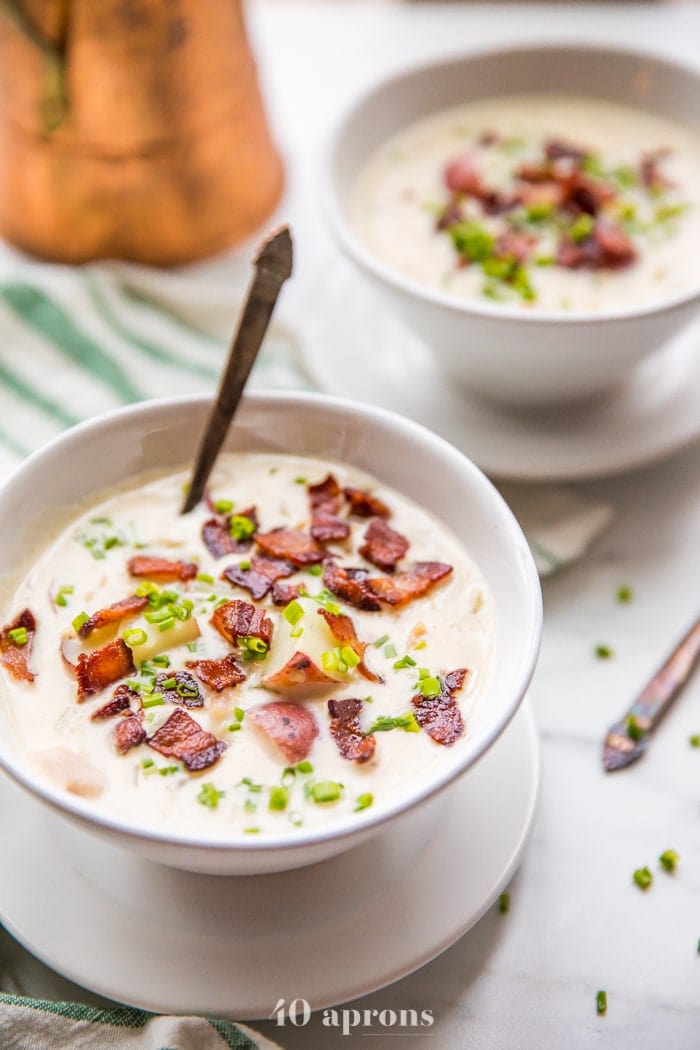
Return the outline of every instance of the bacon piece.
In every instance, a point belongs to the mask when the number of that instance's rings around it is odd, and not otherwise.
[[[155,684],[157,691],[162,693],[164,700],[171,703],[182,704],[189,708],[202,707],[204,703],[204,698],[197,682],[193,676],[187,671],[177,671],[171,674],[164,672],[157,675]],[[176,684],[166,684],[172,682]]]
[[[271,594],[271,598],[274,605],[285,606],[290,602],[297,599],[303,594],[304,590],[303,584],[287,584],[276,580],[272,587]]]
[[[640,177],[643,185],[648,189],[663,190],[673,186],[673,182],[659,171],[659,165],[664,158],[669,155],[671,151],[666,148],[643,154],[639,167]]]
[[[202,539],[205,546],[214,558],[218,559],[226,555],[246,552],[251,548],[253,541],[253,535],[245,539],[237,539],[231,532],[231,524],[233,515],[221,516],[220,515],[205,522],[202,528]],[[257,531],[259,524],[255,507],[251,507],[241,512],[240,516],[250,519]]]
[[[464,725],[461,713],[453,694],[461,688],[469,672],[467,669],[458,669],[444,676],[442,692],[436,697],[427,698],[418,693],[412,699],[416,719],[421,727],[439,744],[450,746],[464,734]]]
[[[482,179],[475,159],[467,154],[452,159],[444,168],[443,177],[444,183],[448,189],[454,193],[470,196],[480,197],[484,190]]]
[[[533,247],[536,241],[531,235],[509,230],[501,234],[496,241],[496,250],[499,257],[515,260],[519,265],[527,262],[532,252]]]
[[[162,582],[175,581],[186,581],[194,578],[199,570],[197,564],[181,561],[174,561],[159,557],[139,555],[131,558],[128,563],[128,570],[131,576],[138,578],[144,577]]]
[[[464,214],[458,202],[454,199],[447,203],[436,219],[435,227],[437,231],[443,231],[448,230],[451,226],[464,221]]]
[[[244,570],[238,565],[232,565],[225,569],[222,575],[222,579],[226,579],[229,583],[249,591],[252,597],[257,600],[263,598],[269,591],[275,581],[292,575],[296,570],[295,566],[288,561],[280,559],[263,557],[254,555],[251,560],[250,568]]]
[[[351,698],[342,700],[329,699],[328,704],[328,710],[331,717],[330,732],[334,739],[342,757],[360,764],[367,762],[373,757],[376,747],[376,739],[374,735],[364,735],[360,724],[359,715],[363,705],[363,700]]]
[[[300,651],[295,651],[286,663],[277,671],[267,676],[261,680],[262,684],[268,688],[275,690],[281,690],[300,687],[300,686],[313,687],[331,685],[337,685],[337,680],[326,675],[308,655]]]
[[[345,497],[350,506],[350,513],[359,517],[372,517],[387,518],[391,517],[391,510],[383,501],[368,491],[346,486],[344,492]]]
[[[294,763],[304,760],[310,752],[314,741],[320,732],[314,715],[304,705],[283,701],[274,701],[249,710],[246,718],[275,745],[282,753],[287,762]]]
[[[29,664],[33,642],[36,631],[36,621],[32,612],[27,608],[22,611],[13,622],[5,626],[0,634],[0,662],[16,680],[30,682],[35,681],[35,676],[30,669]],[[10,631],[25,629],[27,636],[27,641],[21,646],[10,638]]]
[[[481,204],[486,214],[493,215],[498,215],[503,214],[513,209],[519,204],[518,195],[506,196],[495,191],[485,191],[481,197]]]
[[[183,708],[177,707],[165,723],[147,740],[148,746],[165,756],[180,759],[190,771],[196,772],[211,767],[226,749],[227,744],[202,728]]]
[[[380,603],[368,587],[369,572],[360,568],[346,568],[338,566],[334,561],[329,559],[324,565],[323,581],[325,586],[334,594],[355,607],[368,611],[378,611],[381,607]]]
[[[556,209],[562,207],[565,201],[566,195],[565,187],[559,182],[552,180],[528,184],[522,187],[518,193],[519,201],[527,208],[533,208],[542,207]]]
[[[398,532],[390,527],[382,518],[373,518],[365,532],[364,543],[359,549],[360,554],[375,565],[387,572],[393,572],[398,561],[406,554],[410,545],[408,540]]]
[[[266,533],[256,535],[256,541],[264,554],[274,558],[287,560],[299,567],[320,563],[326,555],[323,547],[308,534],[300,530],[294,530],[281,527]]]
[[[78,702],[84,701],[86,697],[102,690],[113,683],[135,672],[135,667],[130,649],[121,638],[117,638],[102,648],[79,654],[76,671],[78,683]]]
[[[133,594],[94,613],[80,627],[77,632],[80,638],[85,639],[94,631],[105,627],[110,624],[135,616],[150,604],[148,598]]]
[[[140,699],[139,694],[125,683],[121,683],[114,692],[112,700],[108,702],[93,712],[91,716],[91,720],[96,721],[105,720],[123,712],[131,710],[131,706],[132,702],[140,703]]]
[[[246,676],[243,670],[239,667],[233,654],[229,654],[219,659],[205,659],[186,662],[186,667],[192,670],[199,680],[209,687],[219,692],[237,685],[244,681]]]
[[[147,734],[142,722],[140,715],[132,714],[120,720],[114,727],[114,740],[116,749],[122,754],[141,743],[147,739]]]
[[[426,594],[434,584],[448,575],[453,571],[452,566],[438,562],[417,562],[410,571],[398,573],[391,577],[372,578],[367,581],[368,586],[373,594],[383,602],[393,606],[404,604]]]
[[[570,159],[580,163],[589,155],[587,150],[578,147],[558,139],[553,138],[546,141],[544,150],[546,157],[550,160]]]
[[[223,637],[232,644],[236,645],[240,638],[255,637],[263,641],[269,647],[272,638],[273,624],[263,609],[259,609],[250,603],[237,599],[226,602],[214,610],[210,621]]]
[[[350,532],[350,527],[347,522],[340,519],[338,513],[343,504],[343,493],[334,476],[330,472],[323,481],[317,484],[308,486],[311,509],[311,525],[310,532],[313,539],[321,543],[345,540]]]
[[[349,645],[360,659],[357,669],[359,673],[368,680],[374,682],[380,682],[384,680],[370,670],[364,662],[364,657],[368,644],[360,641],[357,635],[354,623],[349,615],[332,613],[325,609],[321,608],[317,611],[325,620],[335,640],[340,647]]]
[[[620,269],[632,263],[636,258],[637,253],[632,243],[622,229],[611,224],[597,223],[590,236],[580,242],[576,243],[565,237],[559,243],[557,254],[557,263],[564,268],[573,269]]]
[[[564,207],[594,216],[598,214],[602,206],[615,195],[613,190],[605,184],[594,180],[579,171],[574,171],[566,176],[563,182],[565,193]]]

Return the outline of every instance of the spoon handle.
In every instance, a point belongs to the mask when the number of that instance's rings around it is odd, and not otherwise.
[[[254,262],[255,271],[237,329],[234,334],[216,398],[198,449],[194,470],[182,509],[183,514],[189,512],[200,500],[212,468],[223,443],[269,323],[280,289],[291,273],[293,252],[289,228],[285,225],[263,244]]]

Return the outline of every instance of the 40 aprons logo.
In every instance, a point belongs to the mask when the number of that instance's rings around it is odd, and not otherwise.
[[[345,1035],[350,1035],[358,1029],[364,1031],[382,1029],[402,1030],[407,1034],[412,1030],[433,1026],[434,1020],[432,1010],[428,1009],[417,1010],[413,1009],[381,1009],[327,1008],[320,1012],[320,1022],[324,1027],[338,1029]],[[296,998],[287,1004],[285,999],[279,999],[270,1015],[280,1027],[290,1024],[296,1027],[304,1027],[310,1022],[312,1012],[309,1002],[302,998]]]

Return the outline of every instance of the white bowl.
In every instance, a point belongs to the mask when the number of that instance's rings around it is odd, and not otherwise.
[[[327,214],[339,245],[430,347],[441,363],[466,386],[495,400],[524,405],[554,403],[596,395],[621,383],[632,369],[679,332],[700,311],[700,269],[694,289],[656,304],[596,313],[545,311],[541,309],[460,299],[440,290],[433,290],[387,266],[365,247],[353,225],[351,198],[358,175],[372,154],[396,133],[416,121],[457,105],[492,97],[542,92],[602,98],[698,127],[700,119],[700,72],[649,54],[609,48],[552,44],[467,54],[404,71],[381,82],[352,105],[341,120],[329,148],[324,171],[324,195]]]
[[[497,659],[491,686],[479,702],[466,739],[427,774],[408,783],[403,796],[339,820],[329,828],[299,829],[258,840],[242,834],[224,842],[148,829],[93,810],[90,803],[50,785],[21,757],[0,694],[0,767],[49,807],[100,836],[157,861],[188,870],[219,874],[251,874],[297,867],[330,857],[377,833],[389,821],[410,813],[454,781],[486,752],[503,731],[522,700],[534,668],[541,631],[541,598],[538,578],[526,540],[504,501],[478,468],[445,441],[406,419],[382,410],[311,394],[256,394],[244,398],[226,444],[239,450],[272,450],[334,458],[355,465],[431,509],[455,532],[481,569],[494,596],[497,619]],[[0,493],[0,579],[16,576],[36,528],[107,487],[119,485],[139,472],[161,467],[166,472],[189,464],[210,403],[205,397],[150,401],[112,412],[69,430],[25,461]]]

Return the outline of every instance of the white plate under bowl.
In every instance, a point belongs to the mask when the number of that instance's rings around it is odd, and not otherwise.
[[[397,410],[446,438],[492,477],[523,481],[581,480],[620,473],[665,458],[700,437],[700,326],[692,326],[669,347],[646,362],[618,392],[589,405],[541,410],[499,406],[469,394],[441,369],[430,349],[387,308],[374,291],[338,260],[325,271],[317,309],[308,313],[300,346],[308,373],[322,391]]]
[[[427,963],[475,925],[513,875],[525,847],[533,819],[539,780],[539,747],[533,718],[526,701],[492,749],[441,798],[444,811],[431,829],[430,848],[424,849],[426,828],[415,837],[400,826],[345,854],[314,866],[273,875],[228,877],[196,875],[160,866],[102,842],[60,821],[5,777],[0,777],[0,921],[28,950],[59,973],[100,995],[161,1013],[206,1014],[242,1019],[268,1017],[279,999],[304,998],[315,1010],[375,991]]]

